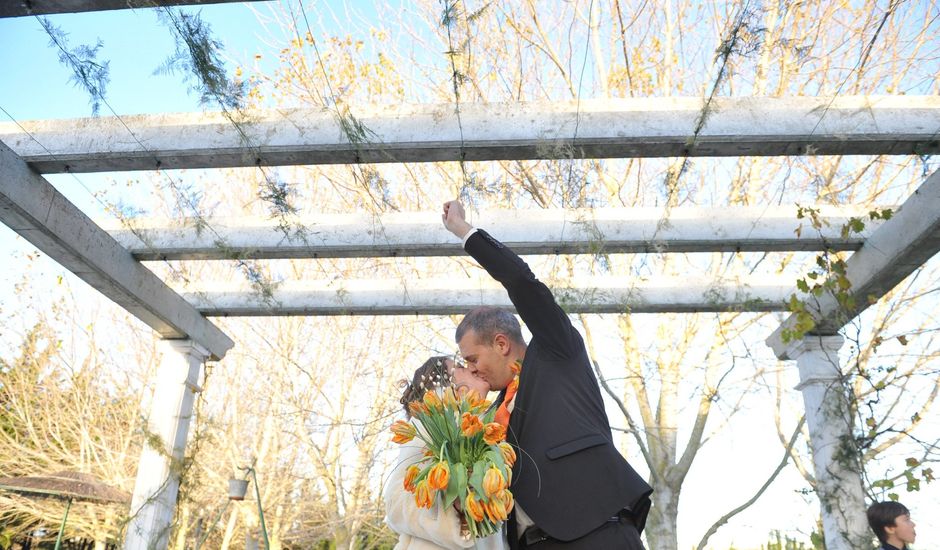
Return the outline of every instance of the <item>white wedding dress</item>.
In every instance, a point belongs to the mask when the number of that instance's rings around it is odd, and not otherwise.
[[[480,550],[507,550],[508,546],[503,532],[475,540],[462,538],[460,532],[460,522],[457,511],[451,505],[443,509],[438,498],[430,509],[418,508],[413,494],[404,490],[403,485],[405,473],[409,465],[417,461],[423,455],[424,447],[419,443],[401,445],[401,452],[396,460],[394,469],[384,487],[384,497],[386,505],[386,522],[392,530],[399,534],[399,540],[394,550],[453,550],[474,548]]]

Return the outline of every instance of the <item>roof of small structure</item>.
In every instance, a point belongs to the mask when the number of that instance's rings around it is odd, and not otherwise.
[[[90,501],[105,503],[130,503],[130,494],[105,484],[93,476],[88,474],[70,471],[60,471],[49,475],[0,478],[0,490],[9,491],[26,495]]]

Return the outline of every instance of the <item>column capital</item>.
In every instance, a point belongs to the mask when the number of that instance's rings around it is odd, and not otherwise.
[[[829,385],[836,381],[841,379],[842,373],[838,353],[845,339],[840,335],[807,335],[802,338],[791,343],[787,350],[787,359],[796,360],[800,375],[800,383],[794,388],[801,391],[809,386],[815,384]]]
[[[824,335],[819,335],[807,334],[788,343],[780,359],[783,360],[798,360],[804,353],[817,351],[837,354],[844,342],[844,338],[840,334]]]
[[[212,354],[203,346],[190,339],[162,339],[161,342],[171,348],[177,353],[191,355],[201,361],[206,361]]]
[[[193,392],[200,393],[203,389],[200,382],[203,377],[204,363],[211,357],[211,353],[203,346],[190,339],[162,339],[160,343],[164,348],[164,354],[163,361],[179,362],[180,358],[184,361],[180,363],[181,373],[185,378],[184,384]]]

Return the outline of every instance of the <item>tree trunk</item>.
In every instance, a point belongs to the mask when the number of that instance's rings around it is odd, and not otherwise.
[[[680,493],[665,484],[660,484],[652,495],[652,506],[645,531],[649,548],[659,550],[678,550],[677,523],[679,497]]]
[[[234,507],[230,515],[223,538],[222,544],[219,550],[228,550],[233,536],[238,515],[238,507]]]

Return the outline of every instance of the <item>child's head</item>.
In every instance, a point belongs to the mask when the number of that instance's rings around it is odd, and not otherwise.
[[[903,505],[897,502],[889,501],[874,503],[867,511],[868,523],[882,544],[887,543],[902,549],[906,544],[914,543],[916,536],[914,529],[915,525],[910,518],[910,511]]]

